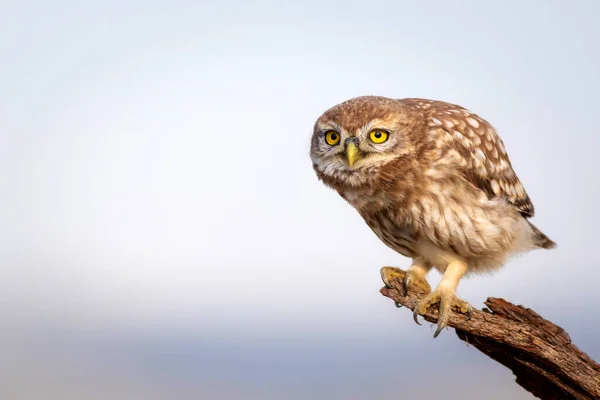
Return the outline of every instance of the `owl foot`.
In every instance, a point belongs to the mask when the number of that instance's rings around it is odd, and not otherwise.
[[[382,280],[387,287],[392,287],[391,280],[395,279],[403,283],[404,296],[406,296],[410,287],[414,285],[419,287],[426,293],[431,293],[431,287],[424,278],[423,274],[419,271],[411,269],[410,268],[406,271],[393,267],[383,267],[380,272]]]
[[[435,339],[443,329],[447,327],[448,320],[452,309],[460,313],[467,315],[467,320],[470,320],[473,310],[472,306],[468,303],[458,298],[457,297],[453,290],[438,286],[434,291],[426,296],[415,305],[413,312],[413,317],[416,323],[420,325],[418,321],[418,315],[426,313],[429,307],[439,303],[438,319],[437,324],[438,328],[434,334]]]
[[[380,271],[382,281],[383,281],[387,288],[392,288],[391,280],[396,279],[402,281],[404,280],[406,272],[398,268],[392,267],[382,267]]]
[[[421,271],[410,268],[406,271],[393,267],[382,267],[380,273],[381,273],[381,277],[384,283],[388,288],[392,287],[391,280],[395,279],[396,280],[402,282],[402,287],[404,290],[403,296],[407,296],[409,288],[418,286],[421,293],[431,293],[431,287],[424,278],[423,274]],[[394,302],[397,308],[401,308],[403,305],[396,301]]]

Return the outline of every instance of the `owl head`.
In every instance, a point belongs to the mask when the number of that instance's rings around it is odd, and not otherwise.
[[[366,96],[352,99],[331,108],[318,118],[315,124],[311,145],[311,158],[317,174],[325,180],[333,180],[354,186],[366,183],[377,175],[381,167],[413,151],[414,145],[410,133],[415,131],[411,125],[419,121],[411,116],[411,112],[399,101],[383,97]]]

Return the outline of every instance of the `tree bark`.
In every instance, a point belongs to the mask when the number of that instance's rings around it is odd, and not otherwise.
[[[516,383],[540,399],[600,399],[600,366],[572,343],[569,334],[558,326],[542,317],[532,310],[522,306],[517,306],[499,298],[488,298],[485,303],[487,307],[480,310],[475,309],[470,320],[453,310],[448,325],[455,328],[458,338],[473,346],[496,361],[511,369],[516,377]],[[403,283],[404,271],[397,268],[385,267],[381,271],[387,285],[380,290],[383,295],[395,301],[397,306],[403,306],[412,310],[419,299],[427,293],[426,289],[417,285],[412,285],[406,294]],[[437,322],[437,306],[433,305],[423,317],[427,322]]]

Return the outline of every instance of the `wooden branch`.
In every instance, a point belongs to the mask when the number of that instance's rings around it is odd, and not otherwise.
[[[468,322],[465,315],[454,312],[450,315],[449,326],[454,327],[459,338],[513,371],[517,383],[535,396],[541,399],[600,399],[600,366],[573,344],[568,333],[558,326],[543,318],[531,309],[514,305],[502,299],[489,297],[485,303],[487,307],[480,310],[475,309],[471,318]],[[395,301],[397,306],[403,306],[412,310],[419,299],[427,293],[426,289],[413,284],[405,294],[403,282],[404,272],[397,268],[383,267],[381,273],[388,285],[380,290],[383,295]],[[423,317],[427,322],[437,322],[437,306],[431,306]]]

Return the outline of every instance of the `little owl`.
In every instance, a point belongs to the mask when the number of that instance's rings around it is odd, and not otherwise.
[[[472,310],[470,305],[456,297],[456,289],[461,278],[470,273],[499,269],[509,256],[538,248],[552,249],[556,244],[527,220],[534,215],[534,207],[512,167],[502,141],[488,122],[462,107],[444,102],[421,99],[396,99],[368,96],[351,99],[326,111],[316,122],[311,143],[311,159],[318,178],[335,190],[354,207],[383,243],[413,261],[404,278],[405,289],[414,284],[419,284],[431,291],[424,277],[433,266],[444,275],[437,288],[420,301],[414,309],[414,318],[425,312],[428,306],[440,303],[435,338],[446,325],[453,305],[469,316]]]

